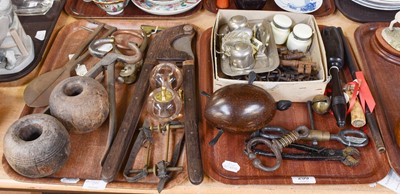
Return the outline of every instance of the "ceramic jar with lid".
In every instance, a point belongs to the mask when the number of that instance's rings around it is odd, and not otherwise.
[[[290,27],[292,26],[292,22],[291,18],[283,14],[275,14],[271,23],[271,26],[275,42],[277,45],[281,45],[285,43],[289,34],[290,34]]]
[[[302,52],[307,52],[312,42],[312,36],[313,32],[311,27],[307,24],[299,23],[294,26],[293,31],[289,34],[286,45],[289,50],[296,50]]]

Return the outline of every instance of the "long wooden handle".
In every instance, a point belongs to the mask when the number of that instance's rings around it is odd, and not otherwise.
[[[107,157],[105,158],[101,173],[101,177],[103,181],[109,182],[113,181],[116,175],[121,167],[124,158],[127,152],[138,124],[143,106],[149,85],[149,81],[150,73],[152,69],[155,64],[145,63],[143,66],[135,87],[135,91],[127,109],[121,125],[109,150]]]
[[[188,60],[183,62],[184,80],[184,106],[185,104],[184,113],[185,119],[184,124],[187,161],[189,179],[191,183],[196,185],[200,184],[203,180],[203,169],[201,155],[199,135],[198,128],[198,122],[196,90],[196,78],[194,62],[193,60]]]

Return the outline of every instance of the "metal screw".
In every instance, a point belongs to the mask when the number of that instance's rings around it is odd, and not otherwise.
[[[150,130],[152,131],[155,130],[159,132],[162,132],[168,129],[179,129],[184,128],[184,125],[182,123],[178,122],[176,123],[170,123],[162,125],[150,126]]]
[[[183,26],[184,34],[191,34],[193,31],[194,30],[192,25],[185,25]]]

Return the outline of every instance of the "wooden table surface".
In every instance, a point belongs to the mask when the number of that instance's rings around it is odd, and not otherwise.
[[[205,176],[203,183],[197,186],[191,185],[189,181],[181,185],[163,191],[163,193],[230,193],[228,194],[237,193],[308,193],[313,192],[321,194],[328,193],[394,193],[394,192],[380,185],[372,186],[368,184],[348,185],[226,185],[216,182]],[[23,94],[24,89],[29,82],[38,74],[38,71],[41,67],[41,63],[35,70],[25,77],[16,81],[4,83],[0,83],[0,94],[3,100],[0,100],[0,138],[2,139],[9,126],[18,119],[24,105]],[[79,186],[39,184],[17,182],[9,178],[2,168],[0,168],[0,190],[19,190],[42,191],[84,192],[93,192],[130,193],[158,193],[154,190],[120,189],[116,188],[107,188],[101,191],[86,190]],[[338,10],[334,14],[321,18],[317,18],[318,25],[327,25],[340,26],[348,37],[352,46],[355,47],[355,43],[353,35],[355,30],[360,24],[347,19]],[[184,20],[199,27],[203,30],[212,27],[216,15],[203,9],[202,11]],[[54,39],[57,31],[66,25],[77,20],[69,16],[63,12],[58,21],[52,36],[52,42]],[[142,22],[143,24],[156,25],[161,22],[177,22],[175,21],[159,21],[147,20],[139,21],[135,20],[135,22]],[[0,155],[3,155],[3,144],[0,142]],[[358,51],[355,50],[356,57],[359,59]]]

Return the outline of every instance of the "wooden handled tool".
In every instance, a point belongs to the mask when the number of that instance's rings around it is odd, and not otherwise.
[[[88,45],[97,37],[98,37],[104,27],[109,30],[100,36],[100,38],[104,38],[112,34],[117,28],[103,24],[99,24],[98,26],[90,35],[80,46],[73,56],[65,65],[61,67],[42,74],[37,77],[28,84],[24,91],[24,99],[26,104],[31,107],[43,107],[48,105],[49,101],[49,97],[51,92],[56,85],[61,81],[71,76],[71,72],[75,67],[78,64],[84,61],[87,57],[91,56],[87,50]]]
[[[192,57],[185,52],[172,48],[172,44],[178,40],[192,34],[187,34],[184,29],[186,25],[180,25],[162,31],[156,34],[150,44],[137,82],[135,85],[135,90],[128,107],[120,127],[110,148],[109,153],[105,159],[104,162],[101,173],[101,178],[105,181],[109,182],[113,181],[121,166],[124,160],[123,160],[127,152],[137,127],[140,117],[142,108],[146,98],[149,85],[149,81],[150,73],[153,67],[158,64],[159,61],[184,61]]]

